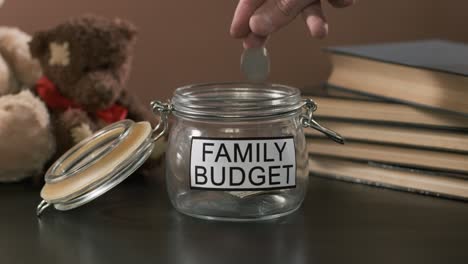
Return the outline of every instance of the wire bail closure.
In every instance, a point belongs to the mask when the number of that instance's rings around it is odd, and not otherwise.
[[[39,217],[40,217],[40,216],[44,210],[48,208],[48,207],[52,205],[51,204],[46,202],[45,200],[41,200],[41,201],[37,207],[36,210],[36,216]]]
[[[312,128],[324,134],[331,139],[336,142],[342,144],[344,144],[344,140],[345,141],[343,137],[337,133],[319,124],[313,117],[313,113],[317,110],[318,106],[317,105],[313,100],[308,98],[303,100],[303,107],[305,107],[306,111],[306,113],[301,115],[299,120],[304,128]]]
[[[172,112],[173,108],[173,106],[170,102],[166,103],[159,101],[156,100],[151,102],[151,105],[153,113],[157,115],[158,113],[160,116],[160,121],[154,129],[153,129],[152,133],[152,138],[153,142],[157,141],[158,140],[167,132],[168,128],[168,115]],[[160,132],[157,131],[159,130]]]
[[[299,119],[301,123],[304,128],[312,128],[317,130],[324,134],[336,142],[344,145],[344,138],[339,134],[319,124],[313,117],[313,113],[317,110],[318,106],[313,100],[308,98],[303,100],[303,106],[306,110],[305,114],[300,115]],[[153,141],[156,141],[160,138],[167,132],[168,128],[168,116],[174,109],[173,104],[169,102],[165,103],[156,100],[151,102],[153,113],[160,115],[161,119],[157,126],[153,130]],[[158,130],[160,131],[158,134]]]

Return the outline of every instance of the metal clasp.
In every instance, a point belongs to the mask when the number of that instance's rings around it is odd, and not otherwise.
[[[159,139],[167,132],[168,128],[168,115],[172,112],[173,108],[173,106],[169,101],[168,103],[164,103],[156,100],[151,102],[151,104],[152,110],[154,114],[159,114],[160,116],[160,121],[157,126],[153,129],[152,134],[153,143]]]
[[[300,119],[299,119],[303,127],[308,128],[313,128],[319,131],[327,136],[336,142],[342,144],[344,144],[344,139],[342,136],[335,132],[329,129],[322,126],[313,118],[313,114],[317,109],[317,104],[311,99],[304,99],[303,102],[306,110],[305,114],[300,115]]]

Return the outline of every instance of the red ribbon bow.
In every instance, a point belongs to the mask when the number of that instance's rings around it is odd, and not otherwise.
[[[46,77],[41,77],[43,78],[39,79],[35,87],[38,94],[48,107],[52,109],[65,110],[72,108],[83,109],[80,105],[73,101],[61,95],[55,85]],[[125,119],[128,113],[128,109],[124,107],[117,104],[115,104],[110,107],[106,109],[96,111],[96,116],[107,123],[113,123]]]

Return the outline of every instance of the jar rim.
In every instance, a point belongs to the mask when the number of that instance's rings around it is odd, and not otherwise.
[[[297,111],[303,106],[300,89],[280,84],[259,83],[225,82],[227,83],[205,83],[188,85],[176,89],[172,99],[173,111],[178,114],[191,117],[214,118],[255,118],[281,115]]]

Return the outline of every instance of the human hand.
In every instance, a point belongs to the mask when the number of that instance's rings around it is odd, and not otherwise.
[[[301,13],[309,30],[312,36],[319,38],[325,37],[328,32],[328,26],[322,8],[322,4],[320,0],[239,0],[233,19],[230,32],[233,37],[244,39],[244,48],[251,48],[259,47],[264,45],[269,35],[290,23]],[[354,3],[354,0],[327,0],[331,5],[338,8],[350,6]]]

